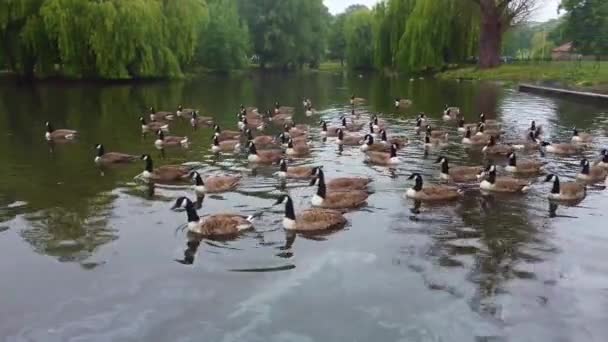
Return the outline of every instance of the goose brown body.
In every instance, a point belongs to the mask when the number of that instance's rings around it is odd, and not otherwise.
[[[341,229],[346,225],[347,221],[342,214],[338,211],[328,209],[316,208],[308,209],[301,212],[296,216],[292,199],[287,195],[282,195],[277,200],[275,205],[285,202],[285,215],[283,221],[283,227],[287,230],[304,233],[311,233]]]
[[[224,238],[235,237],[243,232],[253,228],[252,218],[237,214],[227,213],[213,214],[201,219],[196,212],[194,205],[190,200],[184,197],[179,197],[172,209],[182,208],[186,210],[188,221],[188,229],[193,233],[208,237]]]
[[[435,163],[440,163],[441,170],[440,173],[440,178],[446,180],[458,183],[463,183],[467,182],[476,181],[479,173],[483,171],[483,166],[456,166],[454,167],[449,165],[449,160],[443,156],[439,156]]]
[[[406,197],[422,201],[448,201],[455,200],[461,197],[462,192],[456,188],[444,185],[438,185],[424,186],[422,178],[420,174],[414,173],[408,179],[415,179],[415,185],[406,191]]]
[[[551,200],[572,202],[570,201],[578,201],[582,199],[586,196],[586,188],[583,183],[575,182],[561,182],[558,176],[551,174],[546,176],[545,182],[553,181],[553,186],[548,196]]]
[[[195,188],[196,192],[200,194],[205,193],[221,193],[231,191],[237,189],[239,185],[241,180],[240,176],[223,175],[219,176],[211,176],[203,179],[199,173],[194,171],[189,174],[195,184]]]
[[[327,191],[324,175],[322,169],[317,169],[317,176],[311,183],[313,186],[317,180],[318,182],[318,187],[317,192],[312,198],[311,203],[315,206],[331,209],[340,209],[357,208],[363,206],[366,202],[369,195],[367,192],[359,190]]]
[[[94,160],[97,164],[104,165],[121,164],[125,164],[133,162],[139,159],[139,156],[132,155],[124,153],[114,152],[105,152],[105,147],[101,144],[97,144],[95,147],[97,151],[97,154]]]
[[[144,171],[142,175],[146,180],[159,183],[171,183],[182,182],[188,179],[189,174],[191,170],[191,167],[180,165],[167,165],[161,166],[157,168],[153,168],[153,161],[149,155],[144,155],[140,158],[146,162]]]

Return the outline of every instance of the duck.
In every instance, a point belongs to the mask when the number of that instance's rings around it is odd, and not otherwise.
[[[304,157],[310,155],[310,149],[306,143],[302,144],[297,144],[299,145],[294,144],[294,141],[291,137],[288,141],[288,145],[286,150],[285,153],[290,156],[293,157]]]
[[[576,182],[568,182],[560,183],[560,180],[558,176],[553,174],[548,174],[545,179],[545,182],[549,182],[553,180],[553,185],[551,191],[548,196],[550,200],[563,201],[575,201],[582,200],[586,195],[586,187],[584,183]]]
[[[396,165],[401,162],[397,155],[397,146],[394,144],[390,146],[390,153],[375,151],[370,151],[366,152],[366,161],[373,164],[386,166],[391,165]]]
[[[608,170],[602,167],[598,166],[591,166],[589,161],[586,159],[582,159],[580,163],[581,169],[580,173],[578,173],[576,177],[580,180],[589,183],[596,183],[606,181],[608,174]]]
[[[447,132],[443,138],[434,138],[432,137],[427,133],[424,138],[424,147],[427,148],[443,147],[448,145],[448,134]]]
[[[412,102],[411,100],[405,99],[395,98],[395,102],[394,103],[395,109],[406,108],[410,106],[411,106]]]
[[[322,120],[321,122],[320,120],[321,132],[321,136],[326,137],[336,137],[337,135],[337,130],[341,128],[340,127],[332,126],[328,126],[326,121]]]
[[[162,130],[157,130],[157,138],[154,144],[158,148],[177,146],[187,147],[189,143],[188,137],[184,136],[166,136]]]
[[[278,150],[262,150],[258,151],[254,142],[250,141],[248,144],[249,152],[248,159],[250,162],[262,164],[269,164],[278,163],[283,157],[282,151]]]
[[[60,140],[75,140],[78,136],[78,131],[69,129],[54,129],[51,123],[47,121],[45,124],[46,128],[45,138],[47,141]]]
[[[113,152],[105,152],[105,147],[101,144],[96,144],[95,148],[97,152],[93,162],[100,165],[123,164],[130,163],[135,161],[140,158],[137,156],[123,153]]]
[[[153,107],[149,107],[150,115],[150,120],[152,121],[169,120],[173,120],[175,115],[175,113],[166,111],[162,111],[156,112],[155,111]]]
[[[405,197],[422,201],[450,201],[459,199],[464,193],[462,190],[452,187],[444,185],[440,185],[424,186],[422,176],[418,173],[414,173],[407,178],[410,180],[415,178],[415,184],[413,187],[406,190]]]
[[[385,152],[390,151],[390,146],[380,143],[375,143],[374,140],[373,136],[370,134],[366,134],[363,139],[363,143],[360,147],[360,150],[364,152],[369,151],[376,151]]]
[[[538,173],[542,172],[545,164],[544,162],[535,160],[531,160],[517,161],[517,157],[515,152],[511,152],[508,156],[508,163],[505,167],[505,171],[513,173],[522,174],[531,174]]]
[[[429,125],[427,125],[426,128],[426,132],[430,137],[435,138],[442,138],[447,137],[447,132],[443,130],[435,130]]]
[[[573,144],[565,143],[560,143],[554,144],[543,140],[540,144],[542,150],[546,151],[546,152],[555,154],[560,155],[571,155],[576,154],[581,152],[581,147]]]
[[[169,130],[169,124],[164,122],[154,121],[147,123],[146,122],[143,116],[139,118],[141,124],[142,132],[156,131],[161,130],[168,132]]]
[[[140,157],[145,163],[145,167],[141,177],[149,181],[161,183],[167,183],[182,182],[188,179],[191,168],[187,166],[181,165],[166,165],[153,169],[153,162],[151,156],[147,154],[145,154]]]
[[[477,129],[478,124],[466,124],[465,121],[464,117],[461,117],[458,121],[458,129],[457,127],[458,132],[462,132],[462,133],[466,132],[468,128],[473,129]]]
[[[356,132],[362,129],[365,124],[363,123],[358,123],[352,122],[348,123],[346,118],[345,116],[341,116],[340,118],[341,122],[341,128],[348,131],[352,132]]]
[[[196,127],[202,124],[203,125],[212,125],[213,123],[213,118],[209,117],[201,116],[198,115],[198,111],[195,111],[191,113],[190,123],[192,127]]]
[[[196,109],[188,108],[183,108],[182,105],[178,105],[176,112],[176,115],[179,117],[187,118],[191,118],[193,114],[197,112],[197,110]]]
[[[366,202],[369,195],[367,192],[360,190],[328,191],[325,183],[324,174],[321,169],[317,169],[317,176],[311,181],[310,186],[314,185],[318,182],[318,186],[316,194],[310,199],[313,206],[326,208],[329,209],[342,209],[357,208],[363,206]]]
[[[222,130],[219,125],[216,124],[213,126],[214,130],[214,134],[217,138],[218,136],[219,141],[228,140],[236,140],[240,139],[241,135],[241,132],[239,131],[226,130]]]
[[[488,144],[490,140],[490,137],[485,135],[473,135],[470,127],[468,127],[462,141],[463,144],[468,145],[479,146]]]
[[[211,147],[211,151],[215,153],[224,152],[237,152],[241,147],[240,141],[238,140],[226,140],[220,141],[218,137],[214,135],[212,139],[213,139],[213,143]]]
[[[381,141],[380,142],[385,145],[395,144],[400,148],[404,147],[405,146],[410,142],[407,138],[395,137],[394,136],[389,139],[388,140],[387,134],[385,129],[380,129],[379,133]]]
[[[486,154],[502,156],[507,156],[513,152],[514,152],[514,148],[512,146],[500,144],[497,144],[495,139],[494,136],[490,136],[490,139],[488,143],[482,148],[482,152]]]
[[[289,195],[282,195],[276,200],[275,205],[285,203],[285,214],[282,222],[283,226],[286,230],[304,233],[327,231],[341,229],[346,225],[347,221],[341,212],[328,209],[314,208],[303,211],[298,215],[296,216],[292,199]]]
[[[313,175],[316,176],[319,174],[323,174],[322,176],[324,179],[326,187],[331,191],[336,191],[359,190],[367,190],[368,186],[372,181],[372,179],[365,177],[342,177],[332,178],[331,180],[325,181],[324,174],[322,167],[318,167],[313,170]]]
[[[434,163],[441,163],[440,179],[460,183],[475,181],[478,179],[478,174],[483,171],[483,166],[464,166],[450,167],[448,158],[440,155]]]
[[[496,177],[496,165],[490,165],[487,169],[479,174],[479,178],[483,179],[480,184],[480,189],[486,191],[506,193],[526,193],[530,187],[530,183],[523,180],[518,179],[509,177]]]
[[[573,130],[573,135],[571,139],[572,143],[588,143],[593,141],[593,137],[592,135],[588,133],[580,132],[575,128]]]
[[[315,176],[317,167],[299,166],[287,166],[287,160],[283,158],[279,163],[279,171],[275,174],[281,179],[291,178],[292,179],[309,179]]]
[[[376,130],[385,129],[387,125],[385,121],[378,118],[378,116],[374,114],[371,119],[371,121],[373,124],[374,130]]]
[[[362,139],[361,136],[357,135],[346,135],[341,127],[337,132],[338,132],[337,137],[337,144],[340,145],[344,145],[353,146],[360,145]]]
[[[600,153],[600,154],[602,158],[599,162],[598,160],[597,166],[599,166],[608,169],[608,151],[607,149],[603,149]]]
[[[352,95],[350,99],[350,104],[353,105],[360,105],[364,103],[365,103],[366,100],[363,98],[359,97],[355,97],[355,95]]]
[[[251,129],[250,130],[249,128],[245,130],[245,137],[246,135],[248,141],[253,141],[256,145],[257,146],[263,146],[276,145],[276,141],[274,137],[266,135],[253,136]]]
[[[486,129],[486,124],[482,123],[479,123],[478,126],[476,135],[483,135],[490,136],[495,138],[499,138],[500,137],[502,133],[500,130],[496,129]]]
[[[204,181],[199,172],[195,171],[191,171],[189,175],[194,183],[194,188],[197,195],[202,195],[206,193],[220,193],[229,192],[237,189],[240,183],[241,177],[239,176],[232,176],[228,175],[207,177]]]
[[[253,223],[254,217],[228,213],[224,214],[214,214],[207,216],[203,219],[198,216],[193,202],[189,199],[185,197],[179,197],[172,208],[172,210],[185,209],[188,220],[187,228],[192,233],[207,237],[216,238],[220,238],[237,236],[246,231],[253,229]]]

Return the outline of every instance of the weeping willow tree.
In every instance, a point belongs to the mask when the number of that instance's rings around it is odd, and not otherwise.
[[[373,41],[373,15],[369,9],[365,8],[353,12],[346,18],[344,26],[344,32],[346,44],[346,59],[350,68],[357,69],[368,69],[373,67],[373,55],[374,53],[373,46],[369,43]]]
[[[0,0],[0,33],[4,39],[3,53],[9,67],[16,72],[27,77],[32,77],[35,72],[40,75],[53,73],[74,78],[95,78],[118,79],[148,77],[173,77],[181,75],[182,68],[190,62],[195,53],[199,35],[208,19],[206,0],[182,0],[178,1],[156,0],[107,0],[103,1],[81,0]]]

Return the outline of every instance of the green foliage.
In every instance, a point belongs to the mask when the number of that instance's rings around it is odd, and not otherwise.
[[[373,40],[373,14],[367,9],[361,9],[349,14],[345,21],[344,27],[346,46],[346,59],[350,68],[357,69],[367,69],[373,67],[373,46],[370,44]]]
[[[566,11],[565,35],[574,42],[576,49],[583,54],[596,55],[608,55],[608,1],[604,0],[562,0],[560,8]]]
[[[285,68],[301,67],[305,62],[314,65],[319,63],[325,51],[325,42],[326,32],[330,18],[326,8],[321,0],[293,0],[285,1],[253,0],[239,0],[240,13],[247,23],[252,37],[253,52],[258,59],[262,67],[271,64]]]
[[[330,59],[337,60],[343,62],[346,56],[346,42],[344,34],[344,25],[347,14],[341,13],[331,19],[327,40],[328,50],[328,56]]]
[[[247,63],[247,54],[249,47],[249,32],[247,27],[240,19],[236,3],[232,0],[209,0],[209,8],[210,20],[208,25],[202,34],[196,59],[198,63],[208,68],[220,71],[228,71],[234,69],[242,69]]]

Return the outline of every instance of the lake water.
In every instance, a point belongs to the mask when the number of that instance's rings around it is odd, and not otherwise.
[[[584,155],[595,160],[601,147],[607,144],[608,113],[606,107],[526,94],[501,85],[317,74],[296,76],[254,74],[246,77],[223,78],[215,77],[192,81],[133,85],[43,84],[32,87],[1,83],[0,89],[0,339],[8,341],[538,341],[604,341],[608,333],[608,232],[606,228],[608,192],[601,187],[590,187],[586,200],[574,207],[560,206],[552,216],[546,198],[551,185],[535,177],[531,192],[524,196],[483,196],[474,184],[466,188],[465,198],[451,205],[421,207],[419,215],[411,212],[412,202],[403,198],[411,172],[421,172],[428,183],[438,182],[438,165],[432,164],[440,153],[449,156],[453,165],[483,163],[483,154],[463,148],[453,126],[440,121],[444,104],[457,105],[470,121],[481,112],[500,120],[509,138],[519,138],[532,119],[543,126],[550,141],[569,141],[572,127],[595,134],[594,144]],[[253,173],[244,156],[214,156],[209,152],[211,129],[193,130],[186,121],[176,123],[171,132],[191,137],[191,149],[166,151],[164,160],[153,146],[153,137],[142,137],[138,118],[151,104],[160,110],[173,110],[179,104],[200,109],[202,115],[212,115],[223,127],[235,129],[235,113],[240,103],[269,109],[275,100],[297,108],[297,120],[313,126],[314,155],[297,163],[324,166],[327,177],[357,175],[374,177],[367,207],[346,213],[349,223],[346,229],[320,237],[288,236],[281,227],[282,206],[270,207],[283,189],[272,175],[276,168],[263,168]],[[108,151],[151,154],[157,164],[200,162],[203,173],[242,173],[242,185],[237,192],[206,197],[200,214],[228,211],[250,214],[261,210],[265,213],[256,223],[256,230],[231,241],[198,240],[180,229],[186,222],[186,214],[169,210],[178,196],[195,197],[190,186],[157,187],[153,192],[134,178],[144,169],[141,162],[119,169],[101,170],[93,164],[93,145],[102,141]],[[363,120],[372,111],[388,122],[392,131],[415,140],[399,154],[405,162],[393,170],[364,164],[359,148],[347,148],[341,153],[331,139],[322,143],[317,131],[320,117],[335,123],[338,117],[349,110],[348,99],[352,93],[369,100],[357,109]],[[418,111],[427,112],[438,125],[453,132],[449,146],[425,154],[412,126]],[[43,139],[47,119],[59,127],[78,129],[82,135],[77,143],[51,146]],[[580,156],[563,158],[531,156],[548,161],[547,169],[567,179],[578,173]],[[307,208],[316,188],[291,182],[286,186],[298,209]],[[301,96],[310,96],[318,113],[307,119],[301,108]],[[398,113],[391,107],[396,96],[412,99],[415,105]],[[194,256],[191,264],[180,263],[185,254]]]

